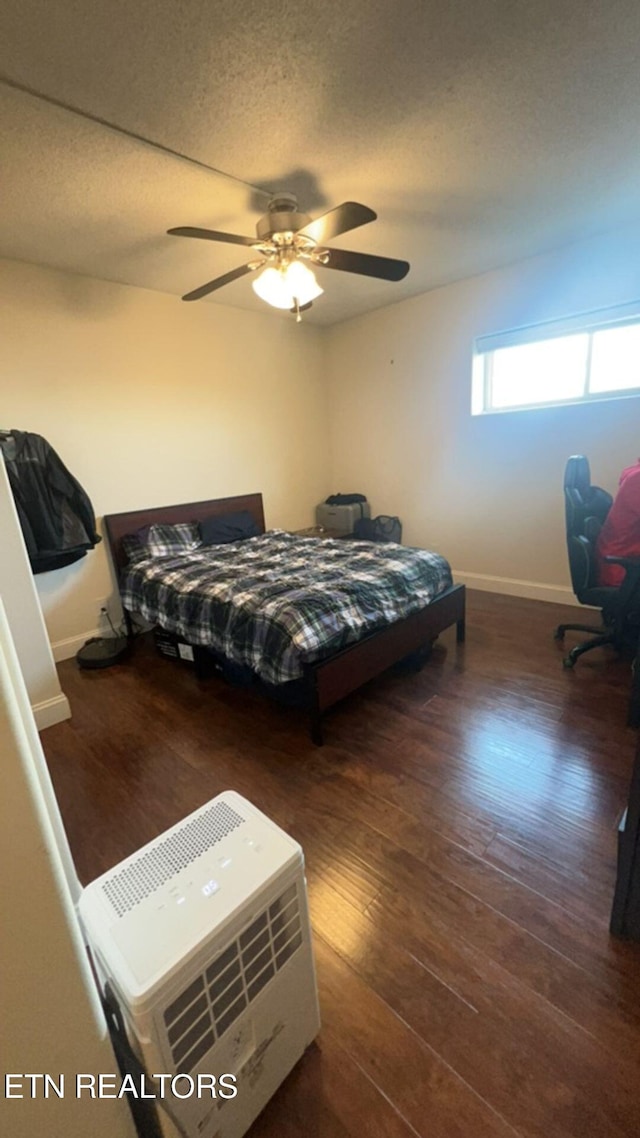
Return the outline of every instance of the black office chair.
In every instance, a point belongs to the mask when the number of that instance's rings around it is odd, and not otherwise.
[[[577,623],[560,624],[555,631],[555,638],[562,641],[566,631],[579,631],[595,634],[592,638],[572,648],[563,661],[564,667],[571,668],[582,654],[596,647],[610,645],[620,649],[631,641],[631,613],[636,620],[640,619],[640,560],[629,558],[609,558],[610,562],[624,566],[625,575],[622,585],[618,587],[597,585],[596,543],[598,534],[614,500],[608,492],[599,487],[591,485],[589,463],[585,456],[571,456],[566,463],[564,482],[566,533],[570,572],[574,594],[580,603],[601,609],[603,624],[599,627]]]

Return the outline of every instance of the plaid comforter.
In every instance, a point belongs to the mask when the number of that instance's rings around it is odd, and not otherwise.
[[[142,559],[126,568],[121,588],[124,607],[194,645],[210,646],[237,664],[247,665],[263,680],[274,685],[302,677],[304,665],[330,654],[382,626],[397,621],[424,607],[453,583],[448,561],[434,553],[393,544],[303,538],[277,530],[229,545],[202,546],[185,554]]]

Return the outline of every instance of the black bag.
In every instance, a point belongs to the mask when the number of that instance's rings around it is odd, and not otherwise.
[[[355,539],[379,542],[393,542],[400,543],[402,538],[402,524],[399,517],[381,515],[372,519],[364,518],[357,520],[354,525],[354,535]]]
[[[332,505],[347,505],[363,503],[367,501],[366,496],[358,493],[344,494],[339,493],[337,494],[331,495],[326,499],[325,504]]]

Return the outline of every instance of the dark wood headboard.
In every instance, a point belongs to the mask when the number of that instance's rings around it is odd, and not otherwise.
[[[122,537],[126,534],[134,533],[141,527],[155,523],[199,522],[212,517],[222,516],[241,511],[248,511],[257,523],[262,534],[265,529],[263,503],[261,493],[246,495],[132,511],[104,516],[104,521],[107,539],[117,576],[128,561],[122,550]]]

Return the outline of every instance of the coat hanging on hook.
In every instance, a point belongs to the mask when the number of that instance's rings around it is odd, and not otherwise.
[[[97,533],[94,511],[88,496],[83,488],[68,470],[50,444],[39,434],[12,429],[0,431],[0,449],[3,455],[30,562],[35,574],[63,567],[80,559],[102,539]]]

